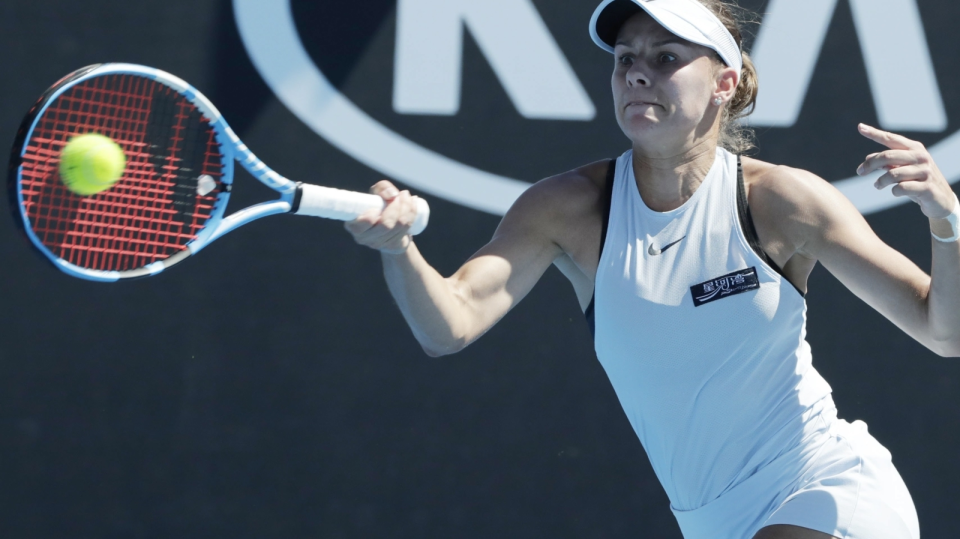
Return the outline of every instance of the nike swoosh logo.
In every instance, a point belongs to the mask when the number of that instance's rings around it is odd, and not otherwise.
[[[648,254],[652,256],[658,256],[664,252],[671,247],[679,243],[687,237],[685,236],[681,238],[658,249],[652,243],[648,249]]]

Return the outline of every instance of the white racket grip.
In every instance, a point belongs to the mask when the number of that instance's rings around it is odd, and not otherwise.
[[[382,210],[385,206],[385,202],[380,196],[308,184],[300,184],[301,193],[299,204],[293,214],[314,216],[343,221],[353,220],[370,209]],[[415,220],[409,232],[412,236],[419,234],[427,227],[430,211],[429,206],[426,201],[418,197],[414,197],[417,209]]]

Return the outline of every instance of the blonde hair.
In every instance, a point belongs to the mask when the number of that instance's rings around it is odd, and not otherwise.
[[[759,88],[758,76],[754,65],[748,54],[744,51],[741,78],[734,97],[724,108],[720,130],[719,145],[732,153],[741,154],[755,147],[753,130],[743,125],[739,120],[749,115],[754,111]],[[748,22],[756,22],[757,16],[728,0],[698,0],[714,13],[735,39],[738,45],[742,48],[742,39],[741,24]]]

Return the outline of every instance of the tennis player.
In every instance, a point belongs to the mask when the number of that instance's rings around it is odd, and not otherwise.
[[[482,335],[526,295],[551,263],[569,278],[594,329],[595,350],[671,502],[672,509],[686,539],[918,539],[919,527],[913,502],[886,449],[870,435],[864,422],[838,420],[828,383],[814,370],[805,336],[805,293],[810,272],[818,261],[854,293],[923,345],[942,356],[960,356],[960,202],[922,144],[861,124],[859,133],[887,148],[866,158],[857,173],[887,170],[875,186],[914,201],[929,219],[932,236],[932,278],[876,236],[854,206],[827,182],[810,173],[737,155],[749,148],[749,138],[735,121],[753,109],[759,82],[749,57],[741,51],[741,35],[731,7],[720,0],[603,0],[589,23],[595,44],[615,55],[612,83],[616,117],[633,148],[614,161],[596,163],[538,182],[523,194],[505,216],[492,239],[452,276],[445,279],[426,262],[406,232],[416,213],[409,194],[384,181],[373,187],[389,203],[381,213],[369,213],[346,225],[358,243],[380,250],[388,286],[424,350],[433,357],[457,352]]]

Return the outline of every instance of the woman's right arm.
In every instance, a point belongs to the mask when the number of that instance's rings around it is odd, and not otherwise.
[[[537,184],[526,191],[504,217],[491,241],[474,255],[452,276],[445,278],[427,263],[407,233],[417,212],[409,192],[399,192],[391,183],[383,181],[374,186],[373,192],[383,197],[388,205],[380,212],[368,212],[345,226],[359,244],[380,250],[387,284],[403,315],[426,353],[434,357],[454,353],[464,348],[488,330],[528,293],[553,261],[563,253],[556,240],[558,205],[550,203],[552,181]]]

